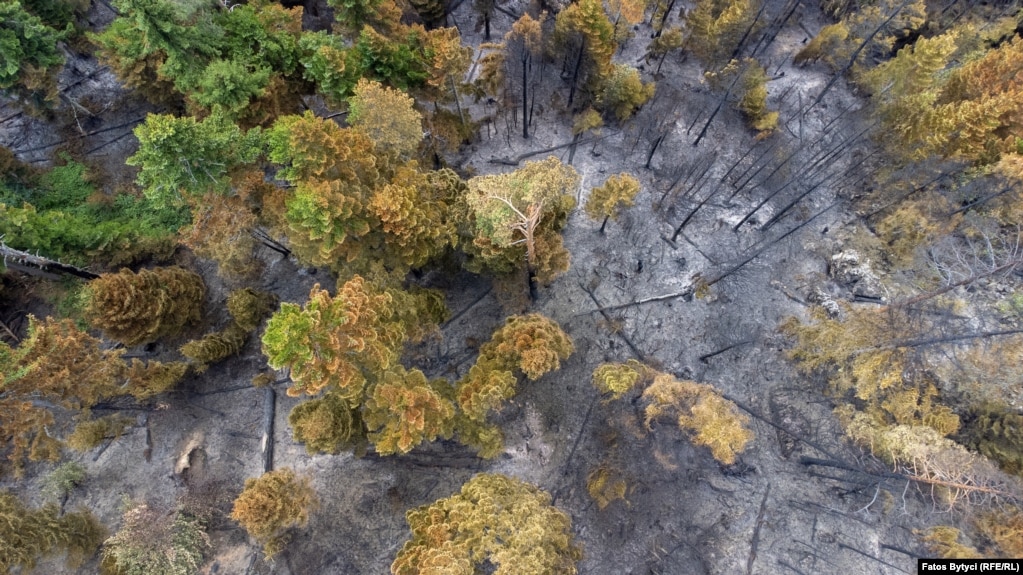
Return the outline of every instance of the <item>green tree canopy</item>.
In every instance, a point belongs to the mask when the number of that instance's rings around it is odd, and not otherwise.
[[[50,92],[55,90],[53,74],[63,63],[64,59],[58,48],[58,42],[65,38],[67,31],[60,32],[48,26],[38,17],[26,12],[16,0],[0,2],[0,92],[9,92],[13,90],[28,93],[35,91]],[[43,97],[54,97],[51,93]]]
[[[126,164],[141,167],[137,180],[147,197],[161,204],[177,204],[183,201],[182,195],[200,196],[208,192],[228,193],[230,183],[230,172],[237,167],[253,162],[260,153],[260,132],[256,128],[245,133],[223,114],[216,112],[199,122],[193,117],[176,117],[169,115],[150,114],[144,123],[135,128],[135,134],[139,140],[139,150],[126,160]]]
[[[579,177],[574,169],[552,156],[546,160],[530,162],[510,173],[478,176],[468,180],[469,190],[466,199],[469,209],[469,220],[474,236],[466,249],[480,260],[477,265],[501,273],[507,273],[519,268],[524,258],[532,272],[543,281],[548,281],[568,268],[568,255],[561,242],[560,232],[575,202],[572,194],[579,184]]]

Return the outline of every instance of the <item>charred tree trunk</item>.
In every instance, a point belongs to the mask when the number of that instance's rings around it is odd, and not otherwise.
[[[521,56],[522,78],[522,119],[523,139],[529,139],[529,120],[528,115],[529,111],[528,100],[528,73],[531,62],[531,56],[528,48],[523,48],[523,55]]]
[[[646,169],[650,169],[653,156],[665,137],[663,133],[655,140],[649,152],[644,166]]]
[[[530,302],[535,302],[538,297],[538,282],[535,267],[530,263],[527,267],[527,279]]]
[[[878,25],[867,38],[863,40],[852,54],[848,63],[840,70],[834,74],[818,96],[810,106],[810,110],[820,103],[836,82],[848,72],[855,63],[859,55],[873,39],[889,23],[910,3],[910,0],[905,0],[898,8],[897,7],[889,17]]]
[[[263,465],[264,473],[269,472],[273,470],[274,435],[274,425],[276,401],[276,394],[274,390],[271,386],[264,387],[264,411],[263,426],[262,447]]]
[[[570,87],[570,92],[568,100],[568,107],[570,108],[573,103],[576,90],[578,77],[581,69],[586,46],[586,39],[583,37],[580,47],[575,66],[573,72]]]

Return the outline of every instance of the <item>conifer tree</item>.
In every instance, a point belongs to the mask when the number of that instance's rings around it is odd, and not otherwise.
[[[632,28],[642,20],[649,3],[649,0],[609,0],[607,4],[607,13],[615,29],[616,40],[623,43],[632,35]]]
[[[912,361],[909,348],[896,344],[911,337],[913,326],[903,309],[889,308],[882,311],[848,308],[843,318],[828,318],[818,313],[812,322],[801,324],[793,319],[783,324],[783,331],[796,338],[796,344],[789,353],[803,373],[827,373],[831,393],[837,396],[853,395],[865,404],[876,425],[882,427],[894,424],[931,427],[944,436],[959,428],[959,417],[948,407],[935,402],[937,391],[928,377],[913,378],[914,370],[908,369]]]
[[[373,388],[365,403],[364,421],[369,432],[368,437],[379,454],[406,453],[422,442],[435,440],[438,436],[450,439],[453,432],[454,403],[447,396],[451,387],[448,381],[443,379],[431,381],[418,369],[406,370],[400,366],[385,373]]]
[[[600,81],[610,76],[613,70],[612,57],[617,48],[617,44],[614,25],[609,19],[600,0],[581,0],[571,4],[556,15],[555,32],[557,40],[566,52],[566,56],[574,60],[574,65],[569,73],[570,78],[568,104],[571,108],[575,99],[575,94],[581,79],[583,84],[598,85]]]
[[[985,405],[971,410],[967,418],[963,438],[964,444],[999,464],[1002,469],[1009,473],[1023,475],[1023,415],[1014,412],[1007,406]]]
[[[708,72],[704,75],[717,90],[727,89],[735,105],[747,118],[751,127],[758,131],[758,138],[766,137],[777,128],[779,114],[775,111],[768,111],[767,106],[766,71],[755,59],[747,58],[741,62],[733,60],[718,72]]]
[[[988,553],[988,556],[1015,557],[1023,556],[1023,511],[1018,508],[1011,509],[994,510],[978,514],[974,521],[978,531],[987,539],[993,542],[998,549],[998,553]]]
[[[466,185],[452,170],[446,169],[426,173],[420,172],[413,161],[396,168],[389,183],[376,188],[369,202],[369,210],[379,222],[387,252],[378,255],[379,260],[387,259],[397,269],[408,267],[417,268],[425,264],[432,258],[457,245],[457,215],[453,207],[465,193]]]
[[[48,505],[39,509],[29,509],[10,492],[0,492],[0,572],[9,573],[19,569],[31,570],[41,556],[65,552],[69,568],[75,569],[94,554],[104,537],[104,530],[97,520],[86,510],[61,515],[56,505]]]
[[[194,273],[179,267],[141,269],[137,274],[126,268],[115,274],[104,274],[89,284],[87,314],[95,327],[102,330],[110,338],[130,346],[151,342],[166,336],[175,335],[185,326],[200,319],[205,290],[201,277]]]
[[[401,549],[391,566],[392,575],[412,575],[426,572],[449,573],[475,573],[484,565],[490,566],[494,575],[573,575],[577,573],[576,564],[581,558],[581,552],[572,539],[570,519],[566,514],[552,506],[549,494],[521,481],[497,474],[480,474],[469,480],[458,494],[407,512],[407,519],[413,536]]]
[[[292,469],[284,468],[265,473],[258,478],[246,480],[244,489],[234,502],[231,518],[240,523],[252,537],[262,544],[265,555],[269,558],[281,551],[287,542],[287,533],[291,528],[304,525],[308,522],[309,514],[318,506],[318,500],[309,478],[296,475]]]
[[[362,419],[360,406],[355,406],[335,393],[326,393],[323,397],[306,401],[295,406],[289,414],[289,423],[292,427],[295,440],[304,444],[308,453],[328,453],[335,454],[344,449],[353,449],[358,455],[365,450],[366,432]]]
[[[823,27],[814,38],[803,47],[793,58],[794,64],[804,64],[808,62],[815,62],[822,60],[830,67],[837,69],[846,61],[851,54],[852,49],[847,42],[850,32],[848,27],[843,21]]]
[[[366,134],[379,152],[405,158],[411,157],[423,139],[422,116],[414,108],[414,100],[402,92],[383,86],[378,82],[362,79],[356,85],[352,96],[349,100],[349,108],[348,123]]]
[[[921,159],[940,152],[946,155],[951,152],[948,148],[951,126],[941,120],[950,110],[937,110],[936,105],[940,90],[937,77],[947,66],[956,49],[957,33],[953,31],[933,38],[921,38],[914,44],[900,50],[896,57],[863,74],[860,81],[874,92],[874,101],[878,107],[878,115],[887,136],[885,140],[892,143],[892,149],[902,150],[901,155],[914,159]]]
[[[9,449],[8,458],[18,469],[27,454],[32,460],[59,456],[60,443],[49,431],[56,420],[52,411],[37,405],[32,398],[40,398],[68,410],[86,409],[112,393],[118,384],[119,352],[103,352],[98,340],[77,329],[70,320],[59,322],[48,319],[42,322],[30,317],[28,336],[14,350],[0,341],[0,379],[4,392],[0,397],[0,433]]]
[[[177,4],[166,0],[115,0],[114,4],[120,15],[103,33],[96,36],[95,40],[100,46],[101,56],[129,87],[146,87],[147,82],[156,81],[159,88],[172,94],[182,92],[177,87],[194,83],[201,74],[204,66],[213,58],[220,54],[223,32],[213,22],[208,3]],[[160,98],[159,92],[152,90],[153,94]]]
[[[603,394],[609,395],[611,400],[621,399],[624,395],[651,376],[651,370],[635,360],[630,360],[626,363],[605,363],[598,366],[594,371],[592,377],[592,384]]]
[[[17,94],[34,98],[37,104],[56,100],[56,72],[65,61],[58,48],[58,42],[66,38],[67,32],[60,32],[48,26],[38,17],[26,12],[20,3],[15,0],[0,3],[0,92]]]
[[[310,293],[309,301],[303,306],[285,302],[269,321],[263,336],[263,349],[270,365],[276,369],[289,367],[293,384],[288,391],[290,396],[315,395],[328,388],[349,401],[361,398],[367,382],[378,377],[397,363],[407,328],[396,320],[391,295],[369,285],[359,276],[340,287],[336,296],[332,297],[317,284]]]
[[[315,84],[318,92],[332,105],[340,106],[350,97],[356,83],[362,78],[365,64],[360,54],[355,50],[348,48],[340,36],[329,34],[325,31],[303,33],[299,41],[304,79]]]
[[[647,403],[645,410],[645,419],[648,429],[654,421],[663,418],[673,420],[679,428],[691,434],[693,443],[709,448],[714,458],[723,464],[731,465],[754,437],[748,426],[749,418],[740,412],[733,403],[723,398],[712,386],[684,380],[678,380],[667,374],[658,374],[644,391],[642,397]]]
[[[652,58],[658,58],[658,65],[654,72],[654,76],[659,76],[661,68],[667,55],[673,51],[683,47],[684,43],[684,35],[681,27],[676,26],[667,29],[660,33],[650,44],[645,59],[648,64]]]
[[[208,192],[229,193],[229,174],[234,168],[253,162],[259,153],[259,130],[244,133],[221,113],[216,112],[199,122],[193,117],[179,117],[151,114],[146,117],[146,122],[136,127],[134,131],[139,141],[139,150],[126,160],[126,164],[141,167],[137,181],[148,197],[162,204],[180,204],[185,196],[201,196]]]
[[[296,185],[294,193],[287,201],[286,217],[293,248],[304,259],[315,265],[328,265],[360,259],[367,242],[354,240],[370,234],[372,218],[367,209],[371,193],[382,178],[372,142],[362,131],[342,127],[308,113],[303,116],[291,116],[279,119],[267,135],[270,159],[284,166],[278,174]]]
[[[361,60],[362,67],[365,75],[404,91],[421,86],[431,77],[432,67],[431,54],[426,50],[429,35],[421,25],[406,26],[402,25],[389,32],[378,30],[369,26],[363,26],[354,47]]]
[[[290,367],[293,384],[288,395],[324,395],[294,408],[289,418],[297,440],[305,442],[308,451],[338,452],[343,446],[361,450],[366,438],[375,444],[379,453],[386,454],[408,451],[423,441],[451,435],[452,401],[441,382],[428,382],[419,370],[406,371],[398,362],[403,342],[423,336],[430,325],[442,318],[443,308],[431,293],[410,293],[395,289],[384,290],[367,284],[360,276],[342,285],[334,298],[315,285],[305,306],[284,303],[268,323],[263,338],[263,348],[271,367]]]
[[[242,197],[237,195],[227,196],[214,192],[210,192],[189,202],[192,214],[192,227],[181,230],[181,242],[192,250],[196,255],[216,261],[218,265],[218,273],[223,277],[233,279],[253,278],[261,268],[260,261],[252,255],[257,245],[250,232],[258,225],[258,219]]]
[[[398,150],[398,139],[380,149],[363,131],[364,123],[356,128],[341,128],[332,122],[308,116],[282,118],[268,134],[271,160],[284,165],[278,174],[296,184],[294,193],[286,198],[285,218],[290,238],[297,255],[315,265],[331,265],[347,278],[357,274],[378,276],[382,273],[399,282],[411,267],[418,267],[455,244],[458,212],[453,208],[464,194],[465,185],[455,173],[447,169],[425,173],[414,160],[402,160],[397,154],[409,155],[418,145],[418,139],[400,144],[404,149]],[[408,97],[391,91],[392,95],[409,105],[404,138],[421,137],[421,128],[412,129],[419,121]],[[367,108],[382,116],[386,109],[373,104]],[[384,123],[373,128],[383,138]]]
[[[550,372],[560,368],[560,361],[568,358],[574,351],[574,346],[570,337],[564,333],[556,322],[540,314],[534,313],[529,315],[508,317],[504,326],[495,331],[490,340],[480,348],[480,357],[499,362],[509,369],[518,369],[533,381]]]
[[[64,409],[82,419],[87,417],[89,408],[104,400],[121,395],[131,395],[140,401],[168,389],[184,376],[186,365],[180,362],[164,363],[152,361],[146,363],[134,358],[129,365],[121,357],[123,350],[102,349],[101,341],[80,330],[69,320],[58,321],[50,318],[41,322],[30,316],[28,335],[16,349],[0,342],[0,385],[5,391],[0,397],[0,435],[7,443],[7,457],[18,471],[26,455],[30,459],[57,459],[60,454],[61,440],[51,432],[56,421],[55,414]],[[82,434],[91,425],[86,418]]]
[[[686,18],[686,26],[689,32],[687,45],[708,69],[717,69],[730,58],[745,34],[752,25],[759,6],[759,0],[699,0]]]
[[[328,5],[335,9],[335,18],[340,25],[342,30],[350,34],[355,34],[367,27],[373,27],[385,33],[390,33],[400,26],[401,11],[393,0],[329,0]]]
[[[824,27],[816,38],[808,44],[793,60],[797,63],[821,59],[839,72],[825,86],[812,105],[819,103],[839,78],[852,71],[852,77],[857,77],[875,62],[888,56],[897,37],[905,37],[922,26],[926,20],[926,6],[922,0],[884,0],[847,13],[840,22]]]
[[[232,6],[231,10],[218,10],[213,2],[175,3],[164,0],[117,0],[119,15],[107,29],[93,38],[100,48],[100,56],[127,86],[140,90],[155,103],[169,104],[180,108],[183,103],[197,112],[204,113],[215,109],[233,119],[242,119],[249,125],[264,123],[270,119],[268,111],[298,104],[294,93],[298,79],[298,40],[301,33],[301,8],[289,9],[265,0]]]
[[[464,88],[464,80],[472,61],[473,49],[462,44],[462,39],[456,27],[429,30],[424,41],[424,50],[431,55],[429,62],[429,75],[420,91],[428,99],[445,103],[454,102],[460,121],[466,121],[458,92]]]
[[[568,358],[574,351],[574,344],[557,323],[539,314],[509,317],[505,325],[495,331],[490,341],[482,346],[476,362],[465,376],[456,383],[455,396],[460,412],[455,420],[455,430],[462,442],[476,448],[482,457],[491,457],[499,453],[502,446],[502,436],[499,428],[486,421],[489,413],[500,409],[504,402],[515,396],[517,382],[516,372],[522,372],[531,382],[550,372],[560,368],[560,362]]]
[[[654,95],[655,83],[642,83],[638,69],[624,64],[614,64],[606,77],[601,78],[595,100],[595,104],[609,113],[613,113],[616,119],[620,122],[627,120],[644,104]]]
[[[621,173],[609,177],[602,186],[592,189],[584,208],[588,216],[593,219],[603,219],[599,232],[603,234],[608,219],[617,219],[622,209],[633,205],[633,200],[640,190],[640,183],[635,177],[626,173]]]

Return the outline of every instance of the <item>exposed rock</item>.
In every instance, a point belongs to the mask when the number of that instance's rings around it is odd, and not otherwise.
[[[883,299],[884,295],[880,280],[871,268],[869,259],[864,258],[855,250],[847,250],[834,254],[831,258],[829,269],[829,275],[843,287],[849,289],[854,296],[860,296],[872,299]]]
[[[811,303],[819,305],[825,309],[829,317],[836,318],[840,315],[841,309],[835,299],[822,288],[818,285],[808,294],[807,299]]]

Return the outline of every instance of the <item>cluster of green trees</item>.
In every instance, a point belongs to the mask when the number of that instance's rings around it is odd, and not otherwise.
[[[61,155],[57,166],[46,170],[37,169],[20,162],[4,148],[0,153],[0,232],[6,245],[56,260],[79,265],[101,262],[109,266],[130,265],[146,259],[167,257],[173,250],[175,233],[187,222],[187,213],[174,207],[160,208],[144,198],[125,192],[110,196],[97,189],[93,176],[86,166],[67,155]]]
[[[485,421],[487,413],[514,395],[517,369],[533,379],[559,367],[559,359],[567,358],[573,349],[569,339],[552,320],[536,315],[510,318],[507,326],[497,331],[465,378],[456,383],[443,379],[429,380],[419,369],[406,370],[399,361],[404,342],[426,335],[446,311],[437,294],[429,292],[410,293],[396,288],[383,289],[357,276],[341,285],[335,297],[315,286],[305,306],[284,303],[266,326],[262,346],[272,368],[289,368],[293,384],[287,393],[316,397],[296,406],[289,417],[297,440],[305,443],[309,452],[337,452],[345,447],[360,450],[368,439],[379,454],[406,453],[423,442],[457,434],[462,442],[480,449],[481,455],[491,457],[501,451],[501,431]]]
[[[80,8],[69,2],[20,2],[16,0],[10,0],[0,3],[0,93],[16,97],[30,105],[40,106],[47,103],[51,104],[57,99],[56,74],[65,62],[57,44],[66,38],[72,29],[71,22],[75,10]]]

